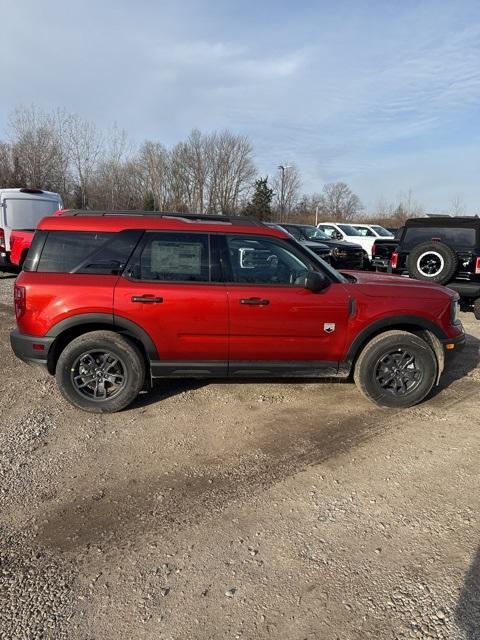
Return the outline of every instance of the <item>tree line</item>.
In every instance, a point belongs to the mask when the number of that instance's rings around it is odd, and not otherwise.
[[[248,138],[225,130],[206,134],[194,129],[186,139],[169,148],[159,142],[147,141],[135,148],[129,141],[126,132],[114,126],[109,132],[102,131],[94,123],[60,109],[52,112],[44,112],[34,106],[16,108],[9,120],[10,139],[0,142],[0,186],[38,188],[60,193],[67,207],[97,209],[134,209],[253,216],[263,220],[284,221],[288,219],[311,223],[320,220],[350,221],[366,215],[360,198],[343,182],[325,184],[319,193],[303,194],[301,177],[296,165],[281,164],[272,178],[259,176],[255,166],[253,148]],[[380,200],[375,211],[368,214],[368,219],[399,225],[407,218],[423,214],[423,209],[409,193],[393,205]],[[457,196],[456,207],[461,206]]]

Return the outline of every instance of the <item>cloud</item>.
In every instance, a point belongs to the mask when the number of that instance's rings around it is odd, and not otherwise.
[[[66,8],[59,0],[3,2],[2,69],[4,99],[0,105],[0,126],[5,127],[9,111],[18,103],[36,103],[45,110],[59,106],[75,111],[107,128],[114,120],[139,142],[148,137],[173,145],[195,126],[205,130],[228,128],[249,135],[256,149],[259,171],[272,174],[280,161],[295,162],[303,172],[305,189],[320,190],[325,181],[345,179],[365,190],[361,195],[368,202],[391,187],[393,173],[404,190],[413,176],[427,199],[436,200],[435,170],[445,179],[448,160],[456,164],[451,192],[459,192],[462,147],[469,162],[475,164],[475,147],[471,141],[479,138],[478,106],[480,99],[480,5],[474,0],[452,3],[424,0],[388,3],[380,0],[359,3],[343,0],[335,4],[300,0],[293,4],[262,2],[223,3],[218,0],[153,1],[89,0]],[[476,186],[469,188],[472,208]],[[463,170],[472,177],[471,164]],[[434,158],[442,158],[442,170]],[[392,167],[388,177],[384,167]]]

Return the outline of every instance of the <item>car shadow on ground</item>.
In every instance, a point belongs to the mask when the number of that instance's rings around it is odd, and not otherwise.
[[[171,397],[178,396],[186,392],[202,388],[210,384],[225,384],[262,382],[266,384],[303,384],[307,385],[318,384],[354,384],[351,376],[347,378],[270,378],[266,379],[258,378],[180,379],[155,379],[152,389],[141,393],[130,408],[145,407]],[[467,333],[467,341],[464,349],[447,359],[444,373],[441,378],[439,385],[434,387],[429,397],[436,396],[456,381],[466,377],[480,365],[480,340]]]
[[[209,384],[213,380],[187,379],[169,379],[158,379],[154,380],[152,388],[143,390],[137,398],[127,409],[132,409],[141,408],[175,396],[180,396],[181,394],[201,388]]]
[[[210,384],[220,385],[237,384],[245,383],[249,384],[262,383],[266,386],[273,384],[297,384],[311,385],[324,383],[335,384],[341,384],[352,383],[351,378],[280,378],[261,378],[257,377],[247,378],[236,378],[181,379],[155,379],[152,388],[142,391],[135,401],[127,409],[141,408],[184,393],[205,387]]]
[[[461,628],[465,635],[465,640],[480,640],[480,546],[465,576],[463,585],[455,611],[454,615],[456,624]]]
[[[447,354],[445,365],[445,369],[438,386],[434,388],[433,396],[436,395],[456,381],[466,377],[480,365],[480,340],[472,335],[466,334],[466,344],[464,349],[450,356]]]

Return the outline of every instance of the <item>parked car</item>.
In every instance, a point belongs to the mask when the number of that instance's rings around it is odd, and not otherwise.
[[[91,412],[114,412],[129,406],[146,383],[155,378],[347,376],[351,373],[364,395],[379,406],[406,407],[423,400],[438,381],[444,365],[444,354],[462,347],[466,337],[457,316],[459,294],[434,284],[361,272],[339,273],[284,232],[238,217],[68,211],[64,215],[43,218],[13,290],[17,328],[11,334],[11,345],[16,355],[24,361],[41,364],[55,377],[62,395],[75,406]]]
[[[312,251],[317,255],[330,264],[332,260],[331,252],[331,248],[325,243],[321,242],[317,242],[300,239],[299,241],[306,247]],[[287,230],[294,238],[295,235],[286,229],[285,225],[281,225],[276,223],[266,223],[268,227],[277,229],[282,231]],[[317,231],[315,227],[313,228]]]
[[[393,238],[395,235],[385,228],[380,225],[372,224],[374,225],[366,224],[362,224],[352,223],[353,228],[360,232],[363,236],[377,238]]]
[[[33,231],[42,218],[49,215],[63,207],[62,199],[59,194],[38,189],[31,189],[21,188],[19,189],[0,189],[0,267],[11,267],[11,237],[14,230],[30,231],[30,237],[33,237]]]
[[[288,231],[294,237],[316,253],[319,253],[315,246],[320,243],[329,249],[329,257],[328,261],[337,269],[363,269],[364,263],[364,251],[360,245],[343,241],[333,240],[320,229],[312,225],[307,225],[287,223],[281,223],[280,227]]]
[[[472,307],[476,318],[480,320],[480,218],[476,217],[432,217],[411,219],[406,222],[397,246],[391,258],[391,268],[393,273],[407,275],[415,279],[442,284],[459,293],[465,306]]]
[[[332,239],[351,242],[362,246],[364,252],[364,258],[368,265],[372,258],[372,248],[375,238],[366,236],[361,233],[350,224],[322,222],[316,226],[323,231],[326,235]]]

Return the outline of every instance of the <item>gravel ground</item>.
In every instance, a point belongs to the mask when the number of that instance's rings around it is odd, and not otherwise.
[[[290,640],[434,638],[456,640],[480,640],[480,567],[479,532],[480,482],[478,471],[480,390],[479,327],[472,315],[462,314],[469,337],[466,351],[454,362],[437,393],[421,406],[404,411],[379,410],[365,401],[351,383],[299,382],[226,383],[170,382],[141,397],[131,409],[109,417],[84,414],[64,403],[47,375],[14,359],[8,346],[8,333],[14,322],[10,303],[12,278],[0,278],[0,413],[0,639],[130,640],[243,639],[286,638]]]

